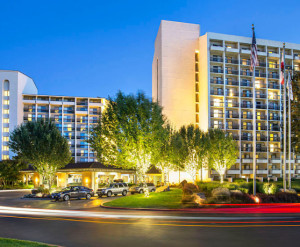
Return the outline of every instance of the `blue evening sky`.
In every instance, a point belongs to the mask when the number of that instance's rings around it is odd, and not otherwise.
[[[300,1],[249,1],[193,0],[189,1],[177,0],[101,1],[54,0],[48,1],[22,0],[0,0],[0,69],[19,70],[33,78],[41,94],[80,96],[99,96],[103,97],[112,96],[119,90],[129,93],[134,93],[138,90],[142,90],[151,97],[151,67],[155,37],[161,20],[169,20],[201,24],[201,34],[208,32],[215,32],[246,36],[251,36],[251,23],[255,24],[257,38],[262,38],[289,42],[300,43],[299,21]]]

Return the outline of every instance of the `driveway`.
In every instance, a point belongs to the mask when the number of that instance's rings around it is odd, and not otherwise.
[[[0,191],[0,205],[3,206],[21,207],[28,208],[56,209],[60,209],[83,210],[92,210],[97,208],[99,210],[100,205],[105,202],[106,202],[117,198],[121,196],[114,196],[109,198],[105,197],[102,198],[94,197],[90,200],[83,199],[77,200],[79,199],[72,199],[69,201],[61,201],[55,202],[54,200],[44,199],[30,199],[28,198],[22,199],[23,196],[30,193],[30,190],[26,191],[16,191],[12,192],[4,191]]]

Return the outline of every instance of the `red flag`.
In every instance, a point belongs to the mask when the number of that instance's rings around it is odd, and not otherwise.
[[[284,55],[282,51],[281,66],[280,81],[283,86],[284,84],[284,71],[285,67],[284,62]]]

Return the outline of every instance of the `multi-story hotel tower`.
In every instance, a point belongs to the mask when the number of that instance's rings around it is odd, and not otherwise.
[[[200,25],[168,21],[162,21],[155,42],[155,49],[152,68],[152,93],[153,99],[159,102],[163,108],[164,113],[173,125],[178,128],[183,125],[194,124],[204,130],[211,128],[220,128],[230,133],[239,145],[239,157],[236,163],[227,173],[227,177],[252,177],[253,149],[253,128],[256,128],[256,144],[257,177],[263,177],[271,176],[282,177],[282,129],[283,113],[282,86],[279,82],[280,66],[280,55],[283,50],[283,43],[269,40],[257,39],[259,65],[256,69],[255,89],[256,93],[255,102],[253,102],[253,87],[252,74],[250,70],[250,58],[252,38],[214,33],[206,33],[200,37]],[[286,66],[299,70],[300,62],[300,45],[286,42],[285,57]],[[300,173],[300,157],[293,155],[291,172],[294,177]],[[253,126],[253,104],[256,104],[256,126]],[[211,176],[217,176],[213,170]]]
[[[0,123],[2,127],[0,131],[1,141],[0,152],[1,150],[1,160],[11,159],[14,154],[9,149],[8,143],[9,139],[9,133],[13,131],[16,126],[24,122],[33,121],[40,119],[51,119],[54,121],[61,132],[67,139],[75,162],[92,162],[96,161],[96,155],[87,142],[88,136],[92,127],[98,123],[102,110],[105,106],[106,98],[79,97],[61,96],[39,95],[37,88],[33,80],[29,77],[18,71],[8,71],[0,70],[0,96],[2,99],[2,106],[0,110]]]

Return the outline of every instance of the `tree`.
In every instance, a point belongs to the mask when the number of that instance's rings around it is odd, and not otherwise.
[[[9,147],[16,155],[16,159],[32,164],[35,169],[48,183],[50,190],[57,169],[65,166],[71,159],[71,155],[67,141],[61,134],[53,121],[43,120],[39,120],[35,122],[24,123],[17,127],[10,135]]]
[[[295,152],[296,153],[300,153],[300,72],[295,72],[295,76],[293,78],[292,85],[294,100],[291,101],[291,130],[292,134],[291,136],[292,146]]]
[[[19,179],[20,175],[20,170],[24,168],[25,168],[25,164],[16,160],[4,160],[0,161],[0,180],[3,186],[12,185]]]
[[[92,131],[89,141],[92,147],[97,153],[98,159],[105,164],[116,165],[114,166],[136,169],[139,181],[145,182],[146,173],[153,162],[156,162],[157,153],[162,144],[160,139],[164,132],[164,128],[165,120],[162,114],[162,110],[160,106],[146,97],[145,94],[140,92],[135,95],[125,95],[120,91],[114,99],[109,98],[109,102],[103,114],[100,122]],[[146,188],[146,197],[148,191]]]
[[[190,175],[194,182],[196,181],[196,176],[200,168],[201,170],[201,180],[202,178],[202,168],[207,159],[207,155],[206,136],[204,132],[197,128],[193,125],[183,126],[179,129],[179,134],[182,140],[182,150],[180,155],[182,155],[185,171]]]
[[[226,135],[226,133],[219,129],[209,129],[208,134],[208,154],[209,163],[210,167],[217,171],[220,176],[221,183],[223,183],[225,173],[227,169],[229,169],[235,163],[238,156],[238,147],[236,141],[234,141],[230,135]]]

